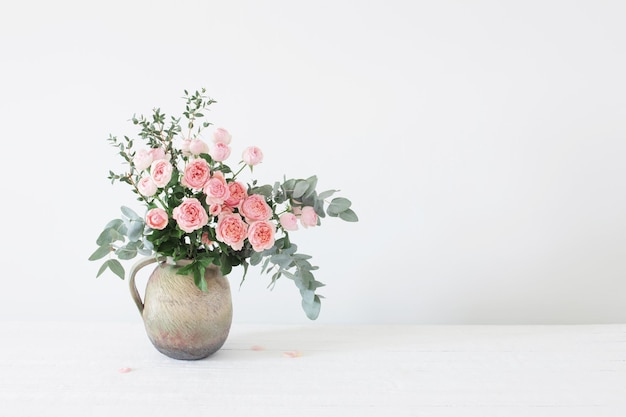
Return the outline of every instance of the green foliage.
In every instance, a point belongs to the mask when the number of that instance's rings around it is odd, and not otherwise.
[[[145,224],[143,219],[131,209],[127,207],[121,207],[122,218],[111,220],[105,227],[99,236],[96,241],[98,247],[88,259],[93,261],[101,259],[108,255],[114,255],[117,259],[109,258],[102,265],[97,274],[98,277],[108,268],[115,274],[124,279],[125,271],[123,265],[117,260],[131,260],[139,254],[148,255],[152,253],[153,245],[144,237]]]
[[[275,231],[272,247],[256,251],[247,235],[242,245],[227,244],[217,231],[220,220],[219,211],[236,214],[248,228],[259,219],[247,218],[239,203],[228,207],[223,199],[218,203],[209,199],[205,188],[193,188],[183,181],[185,170],[194,159],[204,160],[212,178],[221,177],[226,185],[234,183],[247,165],[253,173],[253,166],[241,161],[241,165],[236,171],[203,148],[195,153],[190,152],[191,141],[200,141],[203,131],[213,123],[202,120],[216,101],[205,96],[205,88],[198,91],[184,91],[185,105],[181,117],[168,116],[158,108],[154,108],[150,116],[133,115],[130,122],[139,129],[135,137],[109,135],[107,141],[113,146],[127,168],[124,172],[109,171],[107,178],[113,183],[126,184],[146,211],[140,215],[127,206],[121,206],[121,217],[109,221],[96,239],[97,248],[88,259],[93,261],[104,260],[96,277],[108,270],[124,280],[125,270],[121,263],[142,255],[177,261],[185,259],[190,261],[177,272],[192,275],[197,287],[206,292],[205,271],[211,265],[217,266],[223,275],[229,275],[236,266],[244,268],[243,283],[249,266],[258,267],[271,278],[268,287],[273,288],[282,276],[292,280],[300,292],[303,309],[309,319],[315,320],[320,312],[322,296],[316,293],[324,284],[316,280],[314,274],[318,267],[310,263],[311,256],[299,252],[281,222],[281,216],[287,213],[298,216],[308,207],[307,215],[315,212],[314,222],[319,225],[326,216],[350,222],[359,221],[350,201],[344,197],[332,197],[340,191],[333,189],[317,193],[318,178],[314,175],[307,178],[284,178],[271,184],[259,184],[254,180],[245,186],[247,195],[261,195],[271,213],[268,220]],[[175,210],[189,199],[196,199],[209,220],[190,231],[183,230],[174,216]],[[140,160],[153,153],[159,155],[158,160],[168,161],[172,176],[156,185],[152,168]],[[146,217],[148,210],[161,210],[168,218],[157,227],[148,227]],[[142,189],[141,180],[154,181],[155,193]]]

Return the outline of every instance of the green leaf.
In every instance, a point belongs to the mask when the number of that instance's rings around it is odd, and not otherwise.
[[[125,275],[125,272],[123,267],[119,261],[115,259],[111,259],[107,261],[109,263],[109,267],[113,273],[114,273],[123,280]]]
[[[317,288],[325,286],[325,284],[321,282],[317,281],[313,281],[309,284],[309,288],[312,290],[316,290]]]
[[[203,266],[199,265],[196,263],[194,263],[193,273],[195,285],[202,291],[207,293],[208,289],[206,281],[204,278],[204,273],[205,269]]]
[[[314,277],[312,273],[310,271],[306,270],[301,270],[300,273],[300,278],[303,284],[306,288],[309,288],[310,281],[314,281]]]
[[[351,205],[350,200],[340,197],[336,197],[338,198],[333,199],[330,204],[326,210],[329,216],[333,217],[337,217],[340,213],[348,209]]]
[[[223,252],[220,257],[220,271],[223,276],[227,276],[232,270],[232,265],[229,258],[227,254]]]
[[[305,300],[303,297],[302,303],[302,307],[306,314],[309,319],[314,320],[318,318],[321,308],[321,303],[319,295],[315,295],[312,302],[305,302]]]
[[[261,273],[264,273],[266,270],[269,264],[270,260],[269,256],[268,258],[266,258],[262,266]]]
[[[339,213],[339,217],[343,220],[349,222],[358,222],[358,217],[355,212],[351,209],[347,209]]]
[[[121,208],[122,213],[128,218],[132,220],[143,220],[140,216],[131,209],[129,207],[123,206]]]
[[[104,257],[108,254],[109,254],[111,250],[110,246],[106,245],[105,246],[101,246],[87,259],[91,261],[92,261],[100,259]]]
[[[126,229],[125,228],[124,223],[122,219],[114,219],[109,222],[105,227],[105,229],[114,229],[118,231],[120,231],[120,233],[126,233],[121,231]]]
[[[293,198],[299,198],[303,196],[309,188],[309,184],[307,181],[301,180],[295,184],[295,186],[293,192]]]
[[[144,223],[142,219],[138,221],[131,221],[130,220],[127,234],[130,241],[136,241],[140,240],[143,234],[144,227]]]
[[[104,262],[99,269],[97,273],[96,278],[97,278],[106,270],[108,266],[107,262]]]
[[[289,179],[284,182],[282,187],[285,192],[288,195],[286,196],[291,196],[293,192],[293,190],[295,186],[296,180],[294,179]]]
[[[104,263],[99,270],[96,276],[97,277],[98,277],[108,268],[115,274],[121,278],[123,281],[125,272],[123,267],[119,261],[115,259],[110,259],[104,262]]]
[[[121,260],[128,260],[134,258],[137,254],[137,248],[133,245],[131,244],[135,242],[130,242],[130,243],[124,246],[119,248],[115,251],[115,255]]]
[[[102,246],[109,245],[116,241],[124,241],[125,239],[121,233],[114,229],[109,228],[102,231],[98,238],[97,237],[96,243],[98,246]]]
[[[334,193],[340,191],[338,190],[330,190],[319,193],[318,198],[322,200],[323,200],[329,197],[334,194]]]
[[[322,218],[325,218],[326,214],[324,210],[324,200],[317,198],[319,199],[315,199],[314,204],[313,203],[314,210],[317,215]]]
[[[315,191],[317,184],[318,178],[314,175],[309,178],[305,181],[308,183],[308,189],[303,196],[306,198],[307,197],[311,196]]]
[[[250,265],[254,266],[259,264],[262,260],[263,259],[263,255],[259,252],[257,252],[253,251],[249,259],[250,259]]]
[[[304,304],[312,304],[314,303],[315,295],[314,291],[313,291],[306,289],[301,289],[300,291],[302,298],[303,305]]]
[[[254,194],[258,194],[262,195],[267,198],[271,197],[273,191],[273,187],[270,185],[262,185],[264,186],[255,187],[251,189],[251,193]]]
[[[270,257],[271,262],[277,265],[281,268],[286,269],[288,269],[290,264],[292,263],[292,259],[290,255],[284,253],[280,253],[272,256]]]

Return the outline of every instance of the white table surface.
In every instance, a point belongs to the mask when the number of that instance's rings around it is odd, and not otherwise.
[[[234,323],[229,338],[223,348],[211,357],[198,361],[178,361],[162,355],[150,344],[141,323],[30,323],[0,322],[0,417],[143,416],[287,416],[292,417],[315,416],[482,416],[547,416],[626,417],[626,325],[476,326],[365,325],[361,326],[325,325],[249,325]]]

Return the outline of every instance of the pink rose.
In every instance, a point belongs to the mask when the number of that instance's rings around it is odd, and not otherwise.
[[[209,208],[209,214],[212,216],[218,216],[222,211],[222,205],[218,204],[211,204]]]
[[[155,160],[163,159],[170,160],[171,157],[168,153],[167,158],[163,148],[151,148],[149,152],[152,157],[152,161],[157,161]]]
[[[209,149],[208,145],[204,142],[198,139],[192,139],[189,144],[189,152],[194,155],[199,155],[204,153],[207,154],[209,153]]]
[[[230,196],[229,188],[223,175],[221,172],[217,171],[206,183],[203,190],[206,195],[206,201],[208,205],[217,204],[223,204],[226,199]]]
[[[262,162],[263,158],[263,154],[260,148],[254,146],[250,146],[243,151],[242,158],[245,163],[250,166],[254,166]]]
[[[189,139],[184,139],[181,146],[181,150],[183,155],[188,157],[191,156],[190,146],[191,140]]]
[[[189,233],[201,228],[208,223],[208,215],[200,201],[195,198],[189,198],[184,201],[179,206],[174,208],[173,212],[173,216],[181,230]]]
[[[232,136],[226,129],[222,128],[217,128],[213,135],[213,142],[216,143],[222,143],[227,145],[231,144]]]
[[[147,211],[145,221],[147,226],[153,229],[159,230],[163,230],[167,226],[168,222],[168,217],[167,213],[164,209],[160,208],[154,208]]]
[[[244,241],[247,236],[248,225],[243,220],[240,215],[236,213],[230,214],[223,214],[219,216],[217,225],[216,226],[216,238],[230,246],[235,250],[241,250],[243,247]]]
[[[186,166],[182,180],[182,185],[187,186],[185,187],[196,189],[202,189],[210,177],[210,168],[208,164],[204,159],[199,158],[193,160]]]
[[[247,190],[245,186],[240,182],[235,181],[228,183],[229,192],[230,194],[229,198],[225,200],[225,204],[230,207],[237,207],[243,199],[244,200],[247,196]]]
[[[298,227],[297,218],[295,214],[287,212],[284,213],[279,216],[279,221],[281,225],[285,230],[289,231],[293,231],[298,230]]]
[[[313,207],[306,206],[301,209],[300,221],[303,227],[306,228],[316,226],[318,221],[318,217]]]
[[[133,159],[133,163],[136,169],[140,171],[147,169],[153,161],[153,157],[149,151],[145,149],[140,149],[142,150],[137,151]]]
[[[267,203],[262,195],[254,194],[249,196],[244,200],[242,202],[239,208],[240,211],[249,223],[254,221],[267,220],[271,219],[272,213],[272,209]]]
[[[209,153],[212,158],[217,162],[221,162],[225,160],[229,157],[231,152],[230,148],[227,144],[220,142],[214,144],[212,149]]]
[[[251,224],[248,230],[248,239],[252,246],[254,251],[259,252],[273,247],[275,239],[275,233],[276,229],[274,223],[267,221],[256,221]]]
[[[169,182],[171,178],[173,170],[172,164],[168,161],[164,159],[160,159],[152,162],[150,169],[150,173],[153,180],[157,187],[161,188],[166,186]]]
[[[201,241],[204,245],[208,246],[212,244],[213,242],[209,239],[209,235],[208,232],[203,232],[201,236]]]
[[[139,193],[145,197],[151,197],[156,193],[158,188],[150,176],[145,177],[141,178],[137,185],[137,190],[138,188]]]

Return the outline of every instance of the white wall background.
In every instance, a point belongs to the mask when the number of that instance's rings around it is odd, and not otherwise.
[[[360,223],[325,220],[321,228],[297,232],[292,238],[321,267],[316,277],[327,284],[319,323],[592,323],[626,321],[626,3],[619,1],[270,1],[100,1],[96,2],[27,0],[0,5],[0,117],[2,136],[1,172],[3,265],[0,277],[0,319],[101,320],[139,320],[124,282],[112,275],[94,278],[100,263],[87,261],[102,226],[119,213],[119,206],[135,201],[127,188],[107,182],[107,172],[120,162],[105,138],[135,132],[128,118],[158,107],[170,114],[182,111],[181,90],[204,88],[218,101],[208,119],[232,132],[235,156],[247,145],[261,146],[267,158],[256,172],[261,181],[318,174],[321,189],[338,188],[354,203]],[[240,290],[238,273],[231,275],[236,322],[308,323],[300,308],[298,291],[289,280],[282,281],[273,292],[266,289],[269,279],[253,269]]]

